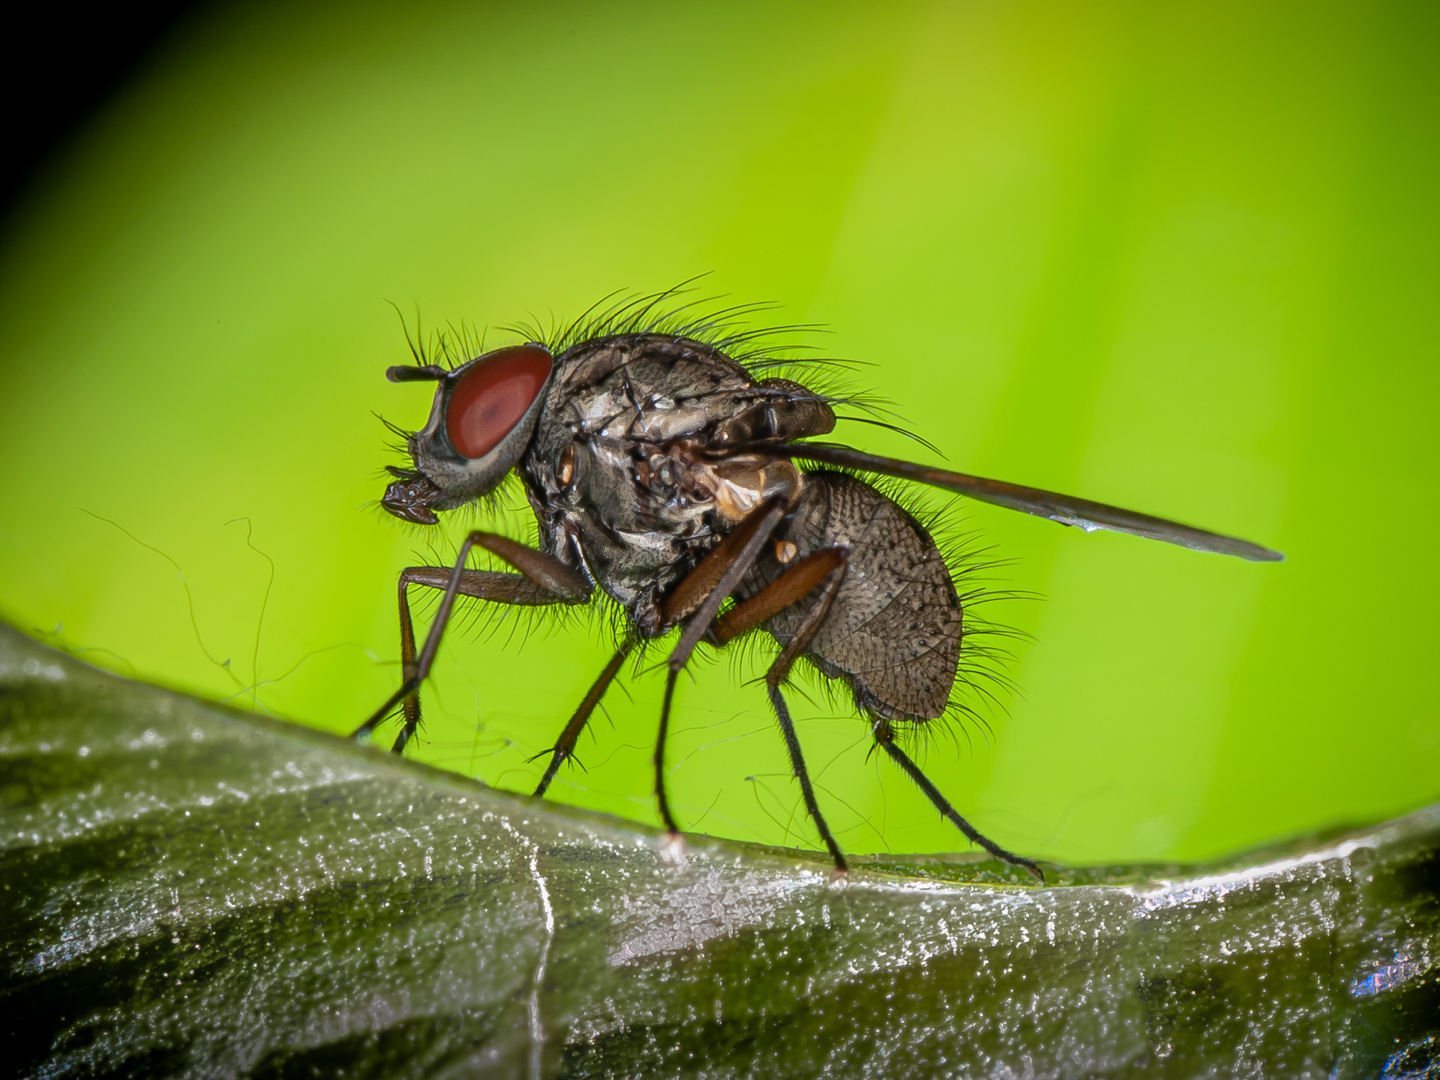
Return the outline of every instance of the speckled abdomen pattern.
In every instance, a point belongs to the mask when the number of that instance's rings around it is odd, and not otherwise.
[[[949,570],[933,539],[911,515],[868,484],[842,473],[808,473],[799,506],[788,522],[785,538],[796,544],[800,556],[822,548],[838,546],[848,550],[848,570],[829,613],[805,653],[827,675],[845,680],[852,687],[857,706],[892,720],[924,721],[944,714],[956,678],[962,632],[962,608]],[[794,632],[813,597],[773,617],[766,627],[783,643]]]

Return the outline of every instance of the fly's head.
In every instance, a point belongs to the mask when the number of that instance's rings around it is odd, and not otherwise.
[[[382,504],[390,514],[419,524],[436,524],[435,511],[455,508],[492,492],[520,459],[533,434],[554,367],[552,354],[540,344],[524,344],[488,352],[453,370],[431,364],[391,367],[386,374],[392,382],[434,381],[438,384],[427,426],[408,437],[407,446],[415,467],[390,469],[397,479],[388,486]]]

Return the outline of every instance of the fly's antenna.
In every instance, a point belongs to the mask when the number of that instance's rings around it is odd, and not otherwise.
[[[400,321],[407,345],[415,362],[414,366],[401,365],[389,367],[386,372],[388,380],[394,383],[420,381],[437,381],[445,379],[450,373],[448,369],[430,362],[426,352],[421,326],[421,317],[418,304],[416,310],[416,330],[413,339],[403,313],[394,301],[386,301],[395,311]]]
[[[425,364],[417,366],[402,365],[389,367],[386,374],[389,381],[394,383],[428,381],[441,381],[449,377],[450,373],[446,368],[431,364]]]

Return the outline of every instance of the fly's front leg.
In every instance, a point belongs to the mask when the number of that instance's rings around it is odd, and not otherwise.
[[[401,638],[402,684],[414,688],[403,700],[403,727],[392,749],[396,753],[401,752],[418,727],[421,717],[419,687],[427,672],[419,672],[409,599],[410,585],[422,585],[442,590],[447,587],[452,570],[444,567],[410,567],[401,572],[399,584],[399,607]],[[552,593],[521,575],[468,569],[463,572],[457,595],[522,606],[542,606],[559,602]],[[390,713],[396,703],[393,697],[353,733],[357,737],[368,733]]]
[[[402,572],[399,589],[402,659],[402,683],[399,689],[354,732],[356,738],[370,732],[403,701],[405,724],[392,750],[401,753],[420,720],[418,689],[431,670],[443,633],[459,595],[523,606],[583,603],[589,599],[591,587],[583,576],[552,557],[497,534],[476,531],[465,538],[454,567],[411,567]],[[407,592],[412,583],[444,590],[444,596],[420,652],[417,657]],[[519,574],[465,569],[465,563],[473,546],[488,550],[519,570]]]
[[[714,620],[722,603],[737,587],[756,562],[760,552],[787,512],[788,498],[776,496],[765,501],[736,526],[675,589],[662,608],[662,617],[667,624],[687,615],[691,616],[667,662],[667,677],[654,759],[655,791],[662,821],[671,835],[678,835],[679,829],[669,807],[665,784],[664,757],[669,718],[676,681],[697,644]]]
[[[837,871],[843,874],[847,869],[845,859],[819,808],[803,757],[798,737],[781,688],[792,666],[809,644],[829,613],[847,569],[847,552],[841,548],[828,548],[813,553],[787,570],[754,596],[738,605],[715,623],[711,630],[711,638],[720,645],[758,626],[819,588],[819,592],[797,629],[767,672],[766,686],[789,753],[793,773],[799,783],[806,807],[834,861]]]
[[[894,733],[890,721],[877,717],[873,722],[873,733],[877,743],[910,777],[943,815],[959,828],[966,837],[1002,861],[1025,869],[1043,883],[1045,879],[1042,871],[1034,861],[1014,854],[996,844],[983,835],[961,816],[915,763],[894,741]]]

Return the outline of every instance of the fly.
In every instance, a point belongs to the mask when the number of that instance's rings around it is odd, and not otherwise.
[[[409,566],[398,579],[402,684],[355,733],[366,736],[399,707],[403,724],[392,750],[401,752],[421,721],[419,695],[459,596],[519,606],[586,605],[603,593],[623,607],[625,627],[618,648],[555,741],[535,795],[546,792],[626,658],[646,642],[680,628],[669,657],[653,762],[658,813],[673,838],[680,832],[665,790],[665,749],[677,678],[701,641],[718,648],[746,634],[765,631],[780,647],[764,681],[805,806],[838,871],[847,864],[818,804],[784,694],[787,677],[798,659],[848,686],[876,744],[972,843],[1044,880],[1038,865],[983,836],[949,802],[898,742],[900,732],[941,719],[960,672],[967,616],[951,570],[927,530],[866,478],[878,475],[914,481],[1088,531],[1110,530],[1255,561],[1280,561],[1280,553],[1249,542],[1102,503],[884,457],[825,440],[835,427],[834,399],[789,379],[763,376],[767,363],[734,358],[736,337],[715,341],[714,324],[649,318],[662,293],[572,327],[555,348],[536,340],[483,353],[452,368],[427,362],[389,368],[390,381],[437,383],[428,423],[406,439],[413,466],[395,469],[381,505],[393,515],[420,525],[491,494],[512,470],[517,473],[539,526],[536,547],[483,529],[466,535],[453,566]],[[412,585],[443,593],[435,618],[419,650],[408,603]],[[510,566],[513,572],[469,569],[466,559],[478,546]]]

